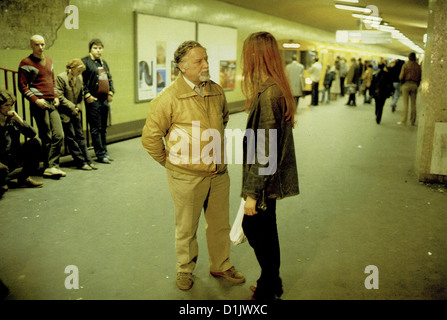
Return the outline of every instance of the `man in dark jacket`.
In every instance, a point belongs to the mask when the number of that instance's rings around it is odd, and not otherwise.
[[[392,103],[391,101],[392,112],[395,112],[396,108],[397,102],[401,94],[401,84],[399,78],[402,66],[404,62],[399,59],[397,59],[392,61],[390,67],[388,68],[393,85],[394,91],[393,89]]]
[[[348,73],[346,79],[346,86],[349,96],[348,102],[345,104],[348,105],[356,106],[356,100],[355,96],[358,88],[357,86],[359,82],[359,80],[361,76],[361,70],[358,64],[357,63],[355,58],[351,58],[351,65],[348,71]]]
[[[391,96],[393,89],[392,84],[392,80],[388,72],[384,70],[386,65],[382,63],[378,65],[379,71],[373,75],[373,77],[370,88],[370,92],[373,96],[375,101],[375,108],[376,120],[377,124],[380,124],[382,116],[383,111],[383,107],[387,98]]]
[[[109,156],[107,150],[106,131],[109,112],[110,108],[109,103],[113,101],[114,90],[112,78],[109,67],[105,60],[101,59],[103,49],[103,45],[100,39],[92,39],[89,44],[89,55],[82,59],[82,60],[87,69],[82,73],[84,86],[83,86],[86,109],[87,120],[90,126],[90,132],[95,153],[99,162],[110,164],[112,160]]]
[[[27,187],[42,187],[43,183],[31,179],[30,174],[37,169],[39,162],[39,157],[42,145],[40,140],[37,136],[35,130],[18,115],[12,108],[16,101],[15,95],[1,89],[0,94],[0,198],[8,189],[7,179],[9,173],[22,166],[23,167],[17,178],[19,185],[23,185]],[[23,134],[28,140],[21,145],[20,134]]]

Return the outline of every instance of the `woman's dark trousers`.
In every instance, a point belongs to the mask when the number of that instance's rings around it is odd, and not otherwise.
[[[282,295],[282,282],[279,274],[280,264],[280,250],[276,220],[276,199],[267,199],[267,209],[263,211],[259,209],[257,214],[252,216],[245,215],[242,224],[244,232],[251,247],[253,248],[261,269],[261,275],[257,282],[257,287],[253,297],[256,300],[274,300],[276,295],[278,297]]]

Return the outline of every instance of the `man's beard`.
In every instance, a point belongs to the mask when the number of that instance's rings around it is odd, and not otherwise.
[[[210,77],[209,70],[204,70],[200,73],[199,78],[199,79],[202,83],[203,82],[210,80]]]

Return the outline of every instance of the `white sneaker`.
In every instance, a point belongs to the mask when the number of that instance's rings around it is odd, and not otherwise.
[[[46,168],[43,174],[44,176],[49,177],[58,177],[62,176],[62,172],[57,168],[56,167],[52,167],[50,168]]]
[[[66,177],[66,172],[62,171],[61,169],[57,167],[56,169],[59,171],[62,177]]]

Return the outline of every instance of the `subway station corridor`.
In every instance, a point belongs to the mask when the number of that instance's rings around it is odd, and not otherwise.
[[[357,97],[357,107],[346,106],[346,97],[314,107],[308,107],[310,96],[300,101],[296,127],[294,131],[301,195],[278,201],[277,216],[282,258],[281,275],[284,285],[283,300],[334,299],[350,300],[447,299],[447,215],[447,186],[421,184],[414,173],[417,127],[402,127],[396,124],[400,119],[402,99],[393,114],[387,100],[381,125],[375,123],[374,104],[363,104],[363,97]],[[41,299],[72,300],[120,299],[145,300],[249,300],[251,295],[249,287],[255,284],[260,270],[252,249],[247,243],[232,247],[231,258],[235,267],[245,275],[247,283],[234,286],[209,274],[204,217],[199,224],[199,258],[194,275],[194,287],[187,292],[180,291],[176,285],[173,203],[167,186],[165,169],[149,157],[141,146],[140,137],[109,145],[109,152],[115,160],[111,165],[98,163],[99,170],[87,172],[71,168],[70,157],[65,157],[62,165],[68,176],[57,181],[45,179],[43,189],[27,189],[11,188],[0,201],[0,278],[10,289],[9,300]],[[230,198],[230,222],[234,220],[239,206],[242,168],[237,164],[230,164],[229,169],[231,181]],[[79,272],[79,289],[67,289],[64,284],[69,274],[64,272],[67,266],[75,266]],[[227,129],[245,128],[246,113],[232,113]],[[370,272],[364,273],[368,265],[377,267],[377,289],[366,289],[365,282]]]

